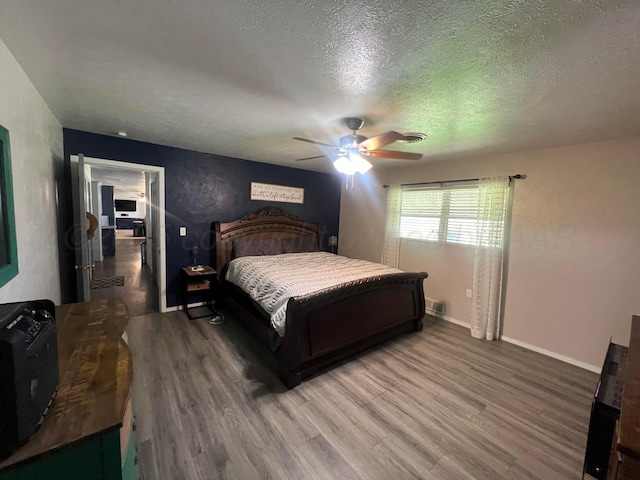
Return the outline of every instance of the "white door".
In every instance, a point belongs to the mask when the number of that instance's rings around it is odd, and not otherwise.
[[[158,267],[160,260],[160,254],[159,229],[158,213],[159,209],[158,184],[157,179],[158,175],[154,174],[153,178],[149,185],[150,189],[151,217],[151,227],[149,235],[149,247],[148,254],[152,257],[151,261],[153,281],[157,284],[158,282]]]
[[[71,170],[73,213],[74,218],[72,239],[75,251],[75,263],[77,287],[77,302],[90,301],[90,285],[93,268],[87,236],[88,225],[86,216],[87,208],[87,194],[84,164],[84,157],[81,153],[76,156],[71,156]]]

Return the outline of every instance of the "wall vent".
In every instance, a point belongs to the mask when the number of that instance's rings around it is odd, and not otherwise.
[[[427,313],[433,314],[444,315],[445,311],[445,304],[444,302],[425,297],[425,309]]]

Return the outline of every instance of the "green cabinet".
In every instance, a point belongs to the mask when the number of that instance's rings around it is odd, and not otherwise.
[[[0,473],[0,479],[7,480],[137,480],[137,475],[135,455],[135,443],[132,431],[129,437],[128,444],[123,458],[121,458],[119,430],[116,429],[99,436],[84,440],[75,444],[66,446],[7,472]]]
[[[137,480],[137,460],[135,446],[134,432],[132,430],[127,443],[127,447],[124,453],[124,456],[122,460],[122,480]]]

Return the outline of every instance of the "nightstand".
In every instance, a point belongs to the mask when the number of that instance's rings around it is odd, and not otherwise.
[[[187,267],[183,267],[183,276],[184,280],[183,291],[183,309],[189,319],[194,319],[218,315],[213,305],[215,298],[217,279],[217,271],[211,267],[206,266]],[[205,304],[201,307],[191,307],[194,308],[200,308],[204,307],[209,309],[211,312],[204,315],[192,316],[189,311],[188,302],[189,295],[194,293],[200,293],[205,295]]]

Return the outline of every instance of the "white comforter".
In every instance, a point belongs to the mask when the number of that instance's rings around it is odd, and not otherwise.
[[[386,274],[401,273],[401,271],[384,265],[340,256],[325,252],[313,252],[275,255],[239,257],[231,261],[226,276],[226,280],[238,286],[263,308],[270,316],[272,325],[281,338],[285,332],[286,308],[289,298],[309,294],[330,287],[357,280]]]

